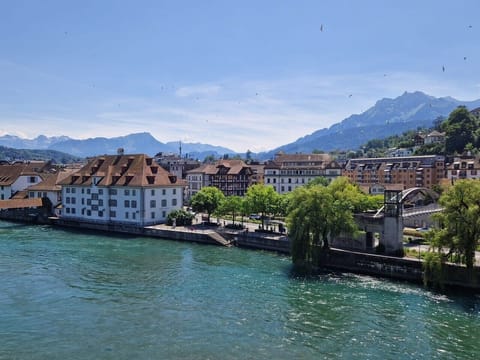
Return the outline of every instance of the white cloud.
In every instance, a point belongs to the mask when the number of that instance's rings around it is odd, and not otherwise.
[[[248,80],[232,78],[222,79],[216,83],[194,84],[184,86],[171,93],[160,97],[155,94],[136,94],[130,98],[124,95],[112,96],[113,90],[103,93],[97,98],[88,97],[88,99],[53,112],[51,107],[46,109],[41,106],[25,111],[0,111],[1,133],[24,134],[34,137],[40,134],[53,135],[67,135],[75,138],[123,136],[135,132],[149,132],[162,142],[178,140],[224,146],[239,152],[269,150],[296,140],[301,137],[340,121],[352,114],[365,111],[381,98],[399,96],[405,91],[423,91],[432,96],[452,96],[462,100],[471,100],[480,97],[478,83],[465,84],[455,80],[435,79],[419,73],[393,72],[385,73],[321,75],[313,74],[273,79]]]

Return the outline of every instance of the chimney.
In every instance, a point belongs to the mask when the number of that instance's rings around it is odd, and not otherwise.
[[[124,155],[124,148],[118,148],[117,151],[117,155]]]

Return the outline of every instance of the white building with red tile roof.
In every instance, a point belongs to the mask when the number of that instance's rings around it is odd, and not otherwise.
[[[48,164],[44,162],[20,162],[12,164],[0,164],[0,200],[7,200],[13,197],[17,192],[25,190],[28,187],[40,183],[45,175],[44,171]]]
[[[164,223],[169,213],[182,207],[183,203],[183,193],[186,182],[169,173],[156,163],[153,158],[143,154],[129,155],[120,154],[100,156],[91,159],[78,171],[68,176],[58,183],[62,186],[62,217],[68,219],[77,219],[89,222],[112,223],[121,223],[133,225],[148,225],[160,223]]]

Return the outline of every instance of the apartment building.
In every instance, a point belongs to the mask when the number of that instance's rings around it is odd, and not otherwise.
[[[290,192],[296,188],[307,184],[314,179],[320,177],[324,177],[331,181],[333,179],[341,175],[342,171],[342,167],[337,162],[333,161],[330,155],[326,154],[289,154],[279,153],[275,155],[274,160],[267,163],[264,167],[264,184],[272,186],[276,192],[282,194]]]
[[[345,166],[342,175],[349,178],[352,182],[361,185],[371,185],[375,184],[388,185],[394,184],[401,185],[404,189],[414,187],[425,187],[430,188],[435,185],[439,184],[441,180],[445,178],[445,157],[437,155],[428,155],[426,156],[392,157],[388,158],[372,158],[350,159]]]

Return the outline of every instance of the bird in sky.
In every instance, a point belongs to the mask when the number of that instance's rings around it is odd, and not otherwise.
[[[464,56],[464,60],[467,60],[467,58],[468,57]]]
[[[445,66],[442,66],[442,71],[445,72]]]
[[[320,31],[323,32],[323,24],[321,24],[320,27]]]

